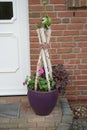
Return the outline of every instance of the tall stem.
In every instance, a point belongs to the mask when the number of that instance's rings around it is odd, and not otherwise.
[[[42,0],[42,2],[44,6],[44,11],[46,14],[47,16],[46,4],[47,6],[47,0]]]

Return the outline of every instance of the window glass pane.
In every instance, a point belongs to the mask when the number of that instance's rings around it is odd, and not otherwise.
[[[0,2],[0,20],[10,20],[13,16],[13,9],[12,2]]]

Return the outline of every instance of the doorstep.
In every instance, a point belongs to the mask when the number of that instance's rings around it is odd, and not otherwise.
[[[27,96],[14,96],[10,97],[0,97],[0,101],[1,103],[5,102],[3,103],[12,102],[21,102],[20,117],[20,118],[13,119],[7,118],[0,118],[0,130],[69,130],[70,126],[72,122],[72,112],[70,108],[69,104],[66,98],[59,98],[57,104],[52,112],[47,116],[40,116],[35,114],[31,108],[28,102]]]
[[[8,118],[0,118],[0,130],[53,130],[57,129],[57,128],[60,124],[62,116],[61,108],[61,104],[60,106],[59,101],[52,112],[47,116],[40,116],[35,114],[31,108],[28,102],[28,100],[27,96],[13,96],[11,97],[2,97],[0,98],[0,102],[3,103],[3,102],[6,103],[11,102],[9,103],[14,102],[20,102],[21,104],[20,112],[20,116],[21,117],[12,119]]]

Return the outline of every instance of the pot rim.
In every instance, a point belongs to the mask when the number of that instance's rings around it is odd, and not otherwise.
[[[54,90],[46,91],[47,92],[43,91],[36,91],[28,88],[29,91],[37,93],[44,93],[44,94],[48,93],[52,93],[53,92],[58,91],[58,88],[52,89]]]

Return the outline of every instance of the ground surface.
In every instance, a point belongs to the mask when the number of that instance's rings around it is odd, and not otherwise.
[[[70,130],[87,130],[87,106],[86,105],[84,106],[79,105],[72,107],[73,113],[73,122],[71,126]]]
[[[60,124],[61,118],[61,108],[59,104],[59,102],[56,106],[50,115],[46,116],[40,116],[35,114],[32,110],[28,102],[28,100],[26,96],[18,96],[20,97],[15,96],[13,97],[0,97],[0,101],[1,103],[14,102],[21,102],[20,114],[20,118],[16,119],[2,118],[0,118],[0,130],[55,130],[58,126]]]

